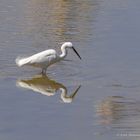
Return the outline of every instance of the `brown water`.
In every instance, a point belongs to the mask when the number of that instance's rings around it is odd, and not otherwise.
[[[63,0],[1,0],[0,3],[0,139],[5,140],[36,140],[40,139],[59,140],[57,139],[66,140],[85,140],[97,139],[104,140],[109,138],[113,140],[124,139],[139,139],[140,135],[140,51],[139,43],[140,41],[140,17],[140,0],[134,0],[77,0],[73,1]],[[70,50],[67,59],[71,61],[61,62],[49,68],[46,77],[39,76],[40,70],[28,67],[18,68],[15,64],[15,58],[18,56],[27,56],[46,49],[51,48],[56,49],[60,54],[60,47],[61,43],[67,41],[71,41],[82,57],[82,62]]]

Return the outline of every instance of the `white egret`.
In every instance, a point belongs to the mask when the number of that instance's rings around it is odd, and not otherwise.
[[[49,66],[64,59],[67,55],[67,48],[72,48],[76,54],[77,54],[80,59],[82,58],[80,56],[73,46],[74,45],[70,42],[66,42],[62,44],[61,49],[62,52],[59,56],[56,51],[52,49],[46,50],[41,52],[25,58],[19,58],[19,56],[16,60],[16,64],[20,67],[26,65],[28,65],[42,68],[42,74],[46,74],[46,71]]]

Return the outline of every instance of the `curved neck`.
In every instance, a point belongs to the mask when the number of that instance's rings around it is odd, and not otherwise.
[[[60,88],[61,92],[61,99],[62,99],[64,103],[71,103],[73,99],[72,97],[67,96],[67,90],[66,90],[62,88]]]
[[[62,59],[66,57],[67,55],[67,50],[65,45],[62,45],[61,48],[62,54],[61,52],[60,58],[62,58]]]
[[[64,88],[60,88],[59,90],[61,91],[61,95],[66,96],[67,92],[68,91]]]

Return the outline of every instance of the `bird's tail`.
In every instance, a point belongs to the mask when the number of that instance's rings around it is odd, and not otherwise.
[[[25,58],[21,57],[17,57],[15,61],[18,66],[20,67],[28,63],[29,61],[29,59],[28,59],[24,57]]]

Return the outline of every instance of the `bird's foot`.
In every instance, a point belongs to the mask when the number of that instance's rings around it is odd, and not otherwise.
[[[46,76],[46,69],[45,68],[41,70],[43,71],[41,72],[42,76]]]

